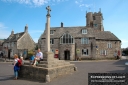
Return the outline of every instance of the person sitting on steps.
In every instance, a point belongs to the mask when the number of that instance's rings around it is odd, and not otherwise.
[[[34,59],[33,66],[34,66],[39,62],[37,61],[43,60],[43,54],[40,50],[39,48],[35,58]]]

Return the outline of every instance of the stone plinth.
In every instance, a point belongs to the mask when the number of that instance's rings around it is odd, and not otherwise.
[[[74,64],[69,64],[71,63],[63,60],[59,60],[53,57],[53,53],[51,52],[47,52],[44,54],[45,58],[44,56],[44,61],[41,61],[38,65],[34,67],[29,65],[25,65],[21,67],[21,69],[19,73],[19,77],[27,79],[32,79],[41,81],[46,82],[48,81],[49,82],[53,80],[53,79],[67,74],[71,74],[75,71],[75,67],[76,68]]]
[[[20,71],[19,72],[19,77],[22,78],[30,80],[35,80],[44,82],[51,81],[55,78],[60,77],[64,75],[71,74],[74,72],[74,68],[75,69],[73,64],[68,64],[70,65],[67,65],[55,67],[51,68],[53,67],[49,68],[40,67],[36,66],[38,67],[34,67],[27,65],[22,66]],[[50,80],[47,80],[47,75],[48,75]]]

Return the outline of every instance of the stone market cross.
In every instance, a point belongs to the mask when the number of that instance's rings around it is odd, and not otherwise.
[[[47,8],[46,6],[47,12],[47,16],[51,15],[50,14],[50,12],[51,10],[49,5]]]

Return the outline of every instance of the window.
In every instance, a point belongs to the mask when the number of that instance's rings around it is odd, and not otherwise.
[[[70,34],[66,33],[60,38],[60,44],[73,44],[74,43],[74,39]]]
[[[112,44],[110,42],[107,44],[107,48],[112,48]]]
[[[54,30],[50,30],[50,34],[53,35],[54,34]]]
[[[54,39],[52,37],[50,40],[50,44],[54,44]]]
[[[81,44],[89,44],[89,39],[87,38],[81,38]]]
[[[88,49],[82,49],[82,55],[88,55]]]
[[[100,53],[100,55],[107,55],[107,51],[105,50],[101,50]]]
[[[96,16],[93,16],[93,20],[96,20],[95,17]]]
[[[99,26],[97,24],[93,24],[95,28],[96,27]]]
[[[87,29],[83,29],[82,32],[82,34],[87,34]]]

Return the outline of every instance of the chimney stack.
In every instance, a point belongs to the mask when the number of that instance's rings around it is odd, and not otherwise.
[[[61,27],[63,27],[63,23],[61,21]]]

